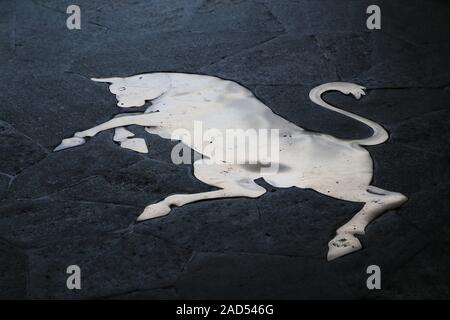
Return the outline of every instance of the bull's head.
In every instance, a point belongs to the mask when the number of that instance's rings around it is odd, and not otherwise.
[[[169,90],[170,86],[170,79],[168,75],[163,73],[149,73],[122,78],[118,77],[108,78],[91,78],[91,80],[98,82],[104,82],[111,83],[109,87],[111,93],[115,94],[118,101],[117,106],[122,108],[137,107],[143,106],[146,100],[152,100],[160,96]]]

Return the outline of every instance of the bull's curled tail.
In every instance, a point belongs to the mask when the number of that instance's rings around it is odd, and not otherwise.
[[[354,119],[370,127],[373,131],[373,135],[367,139],[350,140],[350,142],[365,146],[381,144],[387,140],[389,136],[386,130],[380,125],[370,120],[349,112],[342,110],[327,103],[321,98],[322,94],[328,91],[338,91],[346,95],[351,94],[357,99],[360,99],[365,93],[364,91],[365,87],[351,83],[341,82],[334,82],[323,84],[312,89],[309,94],[309,98],[316,104],[325,108],[339,113]]]

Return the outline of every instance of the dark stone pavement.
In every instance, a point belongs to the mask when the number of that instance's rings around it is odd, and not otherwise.
[[[7,0],[0,1],[0,95],[0,298],[125,298],[278,298],[397,299],[450,298],[450,190],[449,186],[450,98],[449,32],[450,4],[446,1],[375,1],[382,9],[382,30],[370,31],[366,28],[366,9],[373,1],[311,1],[170,0],[76,1],[82,12],[81,30],[67,30],[65,9],[75,1]],[[119,111],[105,84],[90,82],[89,77],[125,76],[151,71],[175,71],[215,75],[244,84],[277,113],[302,127],[346,138],[366,137],[371,131],[355,121],[316,107],[307,98],[312,86],[332,81],[347,81],[366,85],[369,94],[360,101],[333,93],[326,97],[332,103],[382,124],[391,133],[388,143],[368,148],[375,162],[374,185],[406,194],[410,200],[399,210],[388,212],[371,224],[362,240],[365,249],[332,262],[326,262],[327,244],[336,230],[360,208],[362,204],[339,201],[306,189],[273,189],[259,199],[229,199],[198,203],[175,209],[168,217],[133,224],[143,207],[173,193],[199,192],[212,189],[193,178],[190,166],[176,166],[170,162],[171,141],[140,133],[150,143],[148,156],[122,149],[111,141],[112,132],[104,132],[81,147],[53,153],[52,149],[64,138],[109,119]],[[382,267],[382,290],[370,291],[366,288],[366,268],[373,263]],[[82,269],[82,290],[67,290],[65,268],[74,263]]]

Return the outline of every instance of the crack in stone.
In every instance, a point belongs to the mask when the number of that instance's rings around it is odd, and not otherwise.
[[[62,199],[56,199],[51,197],[76,186],[90,180],[91,179],[99,177],[106,177],[106,175],[101,173],[91,175],[87,177],[81,178],[83,179],[77,181],[72,184],[62,187],[62,188],[55,191],[38,197],[32,198],[20,198],[23,200],[44,200],[46,199],[59,201]],[[152,159],[145,158],[140,160],[139,160],[119,169],[119,170],[123,170],[146,160],[150,160]],[[64,200],[67,201],[76,201],[74,200]],[[83,201],[85,200],[81,200],[79,201]],[[19,197],[18,200],[20,199]]]
[[[217,254],[227,255],[231,254],[238,255],[256,255],[275,256],[291,258],[303,258],[315,260],[322,260],[323,258],[316,255],[309,255],[287,254],[274,253],[260,252],[245,251],[223,250],[217,250],[219,251],[211,250],[197,250],[193,248],[182,246],[177,243],[173,241],[160,236],[161,235],[156,235],[151,231],[146,230],[150,236],[154,237],[160,240],[168,243],[180,249],[188,251],[193,251],[198,253]]]
[[[220,59],[200,68],[200,70],[202,70],[207,67],[213,66],[226,60],[242,53],[253,49],[257,47],[265,44],[279,37],[280,36],[285,34],[286,33],[282,32],[265,40],[259,42],[251,46],[230,54],[221,58]]]
[[[323,261],[323,257],[322,256],[314,255],[303,255],[293,254],[271,253],[263,252],[241,251],[205,251],[201,250],[203,251],[197,251],[200,253],[212,254],[229,255],[245,255],[250,256],[255,255],[266,256],[281,257],[297,259],[296,258],[315,260],[319,261]]]
[[[71,188],[72,188],[89,180],[101,176],[99,175],[93,175],[84,178],[70,185],[66,186],[61,189],[55,191],[51,193],[45,194],[41,196],[34,198],[23,198],[21,199],[36,200],[56,200],[58,201],[62,199],[57,199],[51,198],[52,196]]]
[[[283,33],[287,33],[287,30],[285,26],[272,11],[267,5],[266,3],[261,2],[260,4],[265,8],[274,21],[278,23],[282,28],[284,30],[280,31]]]
[[[130,295],[137,293],[144,293],[148,291],[161,290],[171,290],[175,289],[173,284],[171,285],[161,286],[151,287],[147,287],[140,289],[132,289],[127,291],[121,292],[114,294],[109,295],[95,296],[91,298],[93,299],[100,299],[98,300],[109,299],[120,298],[121,296]]]
[[[236,252],[224,252],[206,251],[202,251],[204,250],[198,251],[194,250],[191,255],[190,259],[186,262],[185,267],[183,271],[179,273],[174,283],[175,288],[178,296],[181,297],[178,290],[179,281],[181,280],[184,274],[186,274],[188,267],[194,259],[198,254],[212,254],[216,256],[221,255],[229,256],[233,255],[262,256],[278,257],[291,258],[295,259],[297,258],[306,259],[314,261],[321,261],[324,257],[302,256],[296,256],[277,254],[260,253]]]
[[[11,247],[12,246],[16,247],[24,252],[25,254],[30,251],[34,251],[41,250],[47,248],[52,247],[56,244],[72,243],[77,242],[88,242],[95,243],[99,242],[99,239],[111,242],[112,244],[116,244],[122,241],[124,236],[132,233],[126,233],[120,234],[115,232],[120,229],[111,229],[92,234],[76,236],[69,237],[47,242],[43,245],[39,246],[39,245],[33,246],[34,242],[30,245],[19,245],[11,243]],[[175,248],[191,252],[194,250],[190,249],[187,249],[155,236],[150,233],[148,236],[165,243],[169,246]],[[1,238],[0,237],[0,241],[5,241],[5,243],[10,243],[10,242]],[[119,230],[124,230],[128,228],[126,228]],[[70,201],[73,202],[78,202],[76,201]]]
[[[262,216],[261,215],[260,209],[256,202],[254,202],[257,212],[258,218],[258,220],[261,220]]]
[[[267,253],[262,252],[240,251],[235,251],[231,250],[227,251],[223,250],[214,251],[206,250],[196,250],[193,248],[182,246],[178,243],[156,234],[151,230],[145,228],[145,233],[147,233],[151,236],[169,244],[173,246],[187,251],[191,251],[199,253],[227,254],[253,255],[260,255],[277,256],[293,258],[306,258],[316,260],[320,260],[323,259],[316,256],[318,255],[291,255],[287,254]],[[130,229],[130,225],[129,227],[114,231],[119,232]]]
[[[246,85],[248,85],[252,86],[269,87],[296,87],[311,88],[311,86],[305,85],[305,84],[289,83],[284,84],[282,83],[267,84],[261,83],[250,83]]]
[[[10,181],[9,179],[8,185],[6,191],[7,195],[8,194],[16,178],[16,176],[11,176]]]
[[[194,258],[197,254],[197,251],[193,250],[189,250],[191,251],[191,253],[189,257],[185,262],[182,267],[179,273],[174,282],[174,286],[176,283],[180,278],[187,270],[188,265],[192,262]]]
[[[13,178],[11,182],[10,180],[11,186],[15,180],[16,180],[18,176],[22,174],[28,169],[32,168],[37,165],[44,161],[44,160],[48,159],[49,155],[48,155],[43,158],[32,164],[31,165],[24,168],[20,170],[15,174],[14,179]]]
[[[181,295],[177,287],[176,286],[176,282],[174,282],[173,287],[173,289],[176,299],[180,300],[181,299]]]
[[[47,198],[58,193],[75,186],[92,178],[97,177],[105,177],[105,174],[101,173],[91,175],[87,177],[81,178],[83,179],[77,181],[72,184],[67,186],[63,186],[62,188],[50,193],[34,198],[22,198],[24,200],[40,200],[44,198]],[[50,157],[48,156],[44,158],[33,164],[32,165],[21,170],[15,175],[13,180],[11,182],[10,180],[11,185],[13,181],[26,170],[32,168],[37,165],[44,160],[48,159]],[[123,170],[128,168],[145,160],[153,160],[141,155],[138,155],[142,158],[141,159],[131,163],[128,165],[119,169],[119,170]],[[17,198],[17,200],[20,200],[20,198]],[[55,199],[53,200],[57,200],[59,199]]]
[[[42,149],[42,150],[46,155],[47,156],[51,154],[51,152],[44,146],[30,137],[26,134],[20,130],[18,130],[15,126],[8,122],[2,119],[0,119],[0,122],[4,122],[5,123],[9,126],[16,132],[26,138],[37,146]]]
[[[401,120],[393,123],[394,124],[391,124],[392,127],[396,128],[401,125],[415,119],[423,117],[431,114],[445,111],[449,111],[449,109],[445,108],[441,108],[441,109],[426,111],[418,115],[415,115]]]
[[[12,175],[2,172],[0,172],[0,175],[2,175],[10,179],[12,179],[16,176]]]
[[[31,277],[32,279],[31,272],[31,265],[30,258],[28,255],[27,249],[26,251],[25,249],[24,254],[26,258],[26,272],[25,287],[26,299],[31,299]]]
[[[26,247],[21,246],[10,241],[2,237],[0,237],[0,242],[2,242],[6,245],[11,247],[19,251],[23,254],[27,253],[26,252]]]
[[[155,234],[147,229],[144,231],[151,236],[155,238],[170,245],[179,249],[185,250],[190,252],[194,251],[193,249],[182,246],[177,243],[173,241],[160,236]],[[131,233],[132,232],[134,232],[134,228],[136,224],[137,223],[133,223],[133,225],[123,229],[123,230],[132,229]]]
[[[101,24],[97,22],[89,21],[88,20],[88,24],[94,25],[105,29],[108,31],[112,31],[116,32],[118,31],[111,28]]]
[[[29,201],[44,201],[44,200],[48,201],[69,203],[71,202],[75,203],[88,204],[101,204],[126,207],[139,208],[140,206],[131,205],[127,204],[112,202],[93,201],[83,200],[76,200],[58,199],[42,197],[40,198],[18,198],[13,200],[18,201],[24,201],[22,202]]]
[[[25,278],[25,294],[27,299],[29,299],[29,295],[30,277],[31,270],[30,265],[30,260],[27,252],[27,248],[25,247],[20,246],[5,239],[1,237],[0,238],[0,243],[4,243],[4,244],[17,250],[22,257],[25,258]],[[18,270],[13,270],[16,271]]]
[[[403,221],[408,225],[410,226],[423,236],[425,238],[428,240],[430,240],[429,233],[422,229],[412,222],[410,221],[404,216],[400,214],[399,215],[399,210],[395,210],[396,215]]]
[[[86,237],[80,236],[76,236],[65,238],[60,238],[59,240],[49,241],[42,245],[36,244],[38,245],[34,245],[34,241],[31,245],[24,245],[23,247],[25,252],[33,252],[48,248],[52,248],[56,245],[66,244],[70,244],[76,242],[85,242],[90,241],[91,243],[95,243],[99,242],[99,238],[98,234],[92,234],[94,235],[84,236]],[[108,232],[104,232],[105,235]]]
[[[396,39],[404,42],[415,48],[418,48],[423,47],[423,44],[415,43],[414,42],[407,39],[408,38],[403,37],[398,34],[390,32],[387,32],[388,35]]]
[[[367,90],[404,90],[423,89],[432,89],[443,90],[447,90],[450,85],[450,84],[444,84],[446,85],[432,86],[397,86],[381,87],[367,87]]]
[[[419,151],[428,154],[441,157],[449,157],[447,156],[449,155],[427,150],[420,147],[413,146],[409,144],[393,141],[392,144],[396,144],[415,151]]]
[[[431,241],[430,243],[426,243],[423,247],[419,249],[408,258],[402,263],[396,267],[394,271],[383,276],[383,283],[390,283],[391,279],[395,279],[397,274],[401,273],[403,268],[408,264],[417,256],[428,249],[432,244]],[[369,292],[365,294],[362,298],[362,299],[367,300],[365,299],[370,299],[369,295],[373,293],[369,291],[371,290],[368,290]]]
[[[89,77],[79,73],[74,72],[69,70],[65,70],[63,73],[71,74],[76,75],[77,75],[86,79],[90,81],[92,80]]]
[[[46,5],[37,0],[30,0],[31,2],[40,7],[47,9],[47,10],[55,12],[59,14],[65,15],[66,13],[64,11],[60,11],[57,9]]]
[[[12,38],[12,49],[13,55],[15,58],[16,54],[16,44],[17,26],[17,3],[18,2],[14,1],[13,15],[13,19]]]
[[[330,57],[328,56],[327,51],[322,45],[319,40],[317,36],[314,34],[309,35],[313,38],[316,44],[320,50],[322,55],[325,59],[326,61],[330,63],[332,62]],[[336,78],[340,81],[342,80],[341,76],[340,76],[338,71],[337,64],[332,64],[334,69],[334,71]]]

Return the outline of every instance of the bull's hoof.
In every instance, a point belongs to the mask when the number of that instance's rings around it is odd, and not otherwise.
[[[137,218],[137,221],[142,221],[167,215],[171,210],[171,208],[166,204],[162,201],[148,206],[144,209],[143,213]]]
[[[328,245],[329,248],[327,256],[327,260],[330,261],[343,256],[359,250],[363,247],[360,242],[356,237],[349,233],[342,233],[337,235],[331,240]]]
[[[70,138],[64,139],[62,141],[53,151],[58,151],[73,147],[81,145],[85,143],[85,139],[80,137],[74,137]]]

